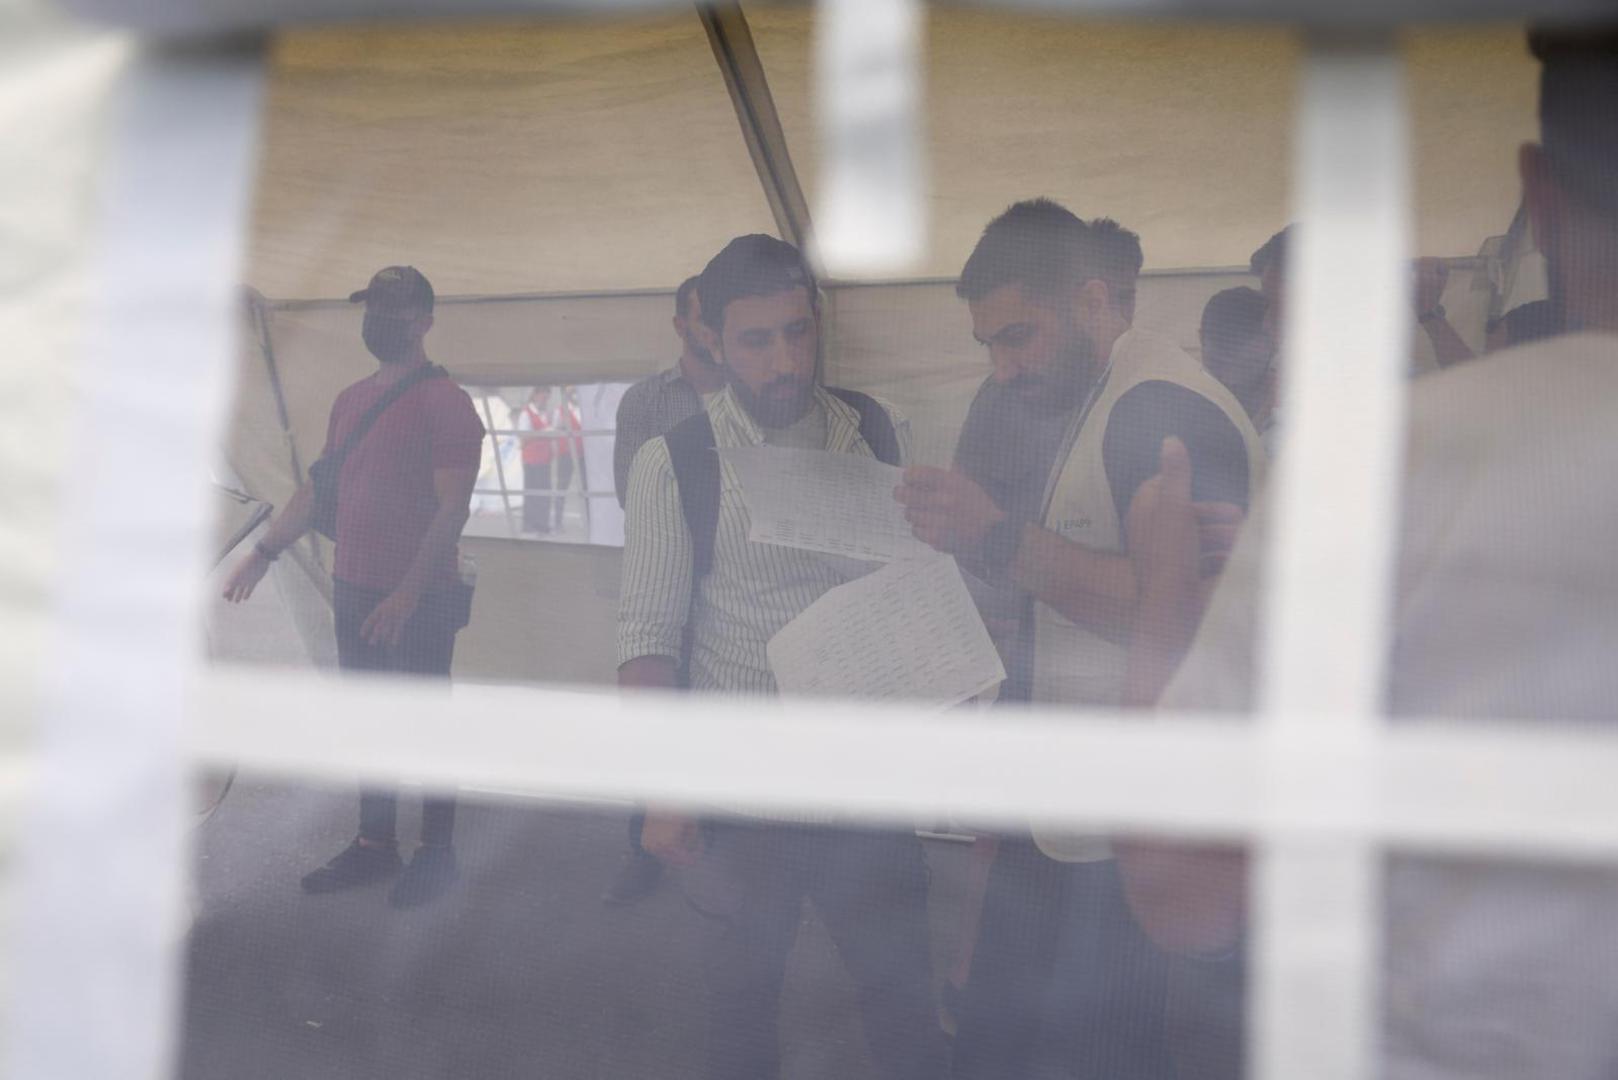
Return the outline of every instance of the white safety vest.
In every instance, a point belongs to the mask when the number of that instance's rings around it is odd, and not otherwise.
[[[1103,443],[1112,409],[1129,390],[1144,382],[1163,381],[1189,388],[1219,408],[1241,435],[1247,455],[1249,499],[1258,487],[1266,460],[1262,442],[1246,412],[1234,396],[1197,361],[1167,338],[1132,328],[1116,341],[1103,380],[1069,436],[1066,453],[1047,491],[1043,526],[1067,539],[1099,552],[1123,553],[1125,539],[1103,457]],[[1120,704],[1128,648],[1068,619],[1048,605],[1036,601],[1033,702],[1114,708]],[[1112,857],[1109,843],[1102,837],[1047,832],[1034,829],[1035,842],[1052,858],[1069,862],[1096,861]]]

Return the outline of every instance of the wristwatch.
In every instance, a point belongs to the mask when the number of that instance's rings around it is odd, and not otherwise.
[[[1015,558],[1027,520],[1015,515],[1007,515],[988,530],[983,543],[983,558],[987,567],[994,570],[1005,570]]]
[[[1447,313],[1442,303],[1439,303],[1418,317],[1418,323],[1425,323],[1431,319],[1436,318],[1443,320],[1447,320]]]
[[[261,540],[254,543],[254,551],[268,562],[273,562],[278,559],[280,552],[271,550]]]

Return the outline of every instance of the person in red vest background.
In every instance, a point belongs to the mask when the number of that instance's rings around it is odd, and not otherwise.
[[[537,434],[522,439],[524,473],[523,527],[526,532],[547,533],[561,530],[564,515],[566,492],[571,485],[575,456],[583,451],[579,438],[559,438],[550,433],[564,430],[576,433],[582,431],[582,418],[577,405],[564,390],[558,390],[556,406],[550,407],[551,391],[547,388],[536,388],[521,416],[521,426]]]

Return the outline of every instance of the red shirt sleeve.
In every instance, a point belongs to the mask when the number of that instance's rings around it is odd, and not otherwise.
[[[481,464],[482,442],[486,430],[476,411],[468,394],[460,387],[448,384],[437,388],[426,410],[433,468],[475,468]]]

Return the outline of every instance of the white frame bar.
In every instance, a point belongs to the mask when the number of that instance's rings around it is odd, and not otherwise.
[[[1274,753],[1266,727],[1222,717],[1166,717],[1144,724],[1138,714],[1030,712],[1026,719],[936,712],[858,702],[785,701],[763,713],[753,701],[482,684],[432,688],[394,680],[233,667],[201,671],[189,687],[187,753],[198,766],[226,766],[323,782],[406,776],[428,785],[488,788],[561,799],[632,798],[696,805],[718,801],[779,809],[844,810],[879,823],[905,823],[948,815],[988,826],[1029,822],[1225,840],[1246,837],[1364,841],[1419,851],[1600,860],[1618,857],[1618,738],[1588,727],[1434,722],[1390,726],[1354,743],[1327,736]],[[1289,797],[1283,778],[1298,775],[1337,775],[1342,781]]]
[[[124,49],[105,144],[105,183],[92,213],[99,232],[76,377],[77,407],[99,432],[74,500],[64,503],[62,567],[55,602],[59,638],[43,681],[37,760],[17,858],[18,912],[12,927],[8,1028],[0,1074],[40,1078],[157,1078],[173,1071],[178,997],[178,957],[186,860],[182,726],[184,675],[199,662],[200,568],[211,565],[213,488],[208,475],[218,438],[239,325],[236,287],[256,159],[259,57],[230,51]],[[48,124],[43,107],[29,117]]]
[[[1299,104],[1294,181],[1297,228],[1288,248],[1283,414],[1286,442],[1272,481],[1276,506],[1266,577],[1259,708],[1276,763],[1274,812],[1284,816],[1314,801],[1323,787],[1349,801],[1370,800],[1364,777],[1326,768],[1300,768],[1306,749],[1324,739],[1352,748],[1365,746],[1385,721],[1380,717],[1399,506],[1396,497],[1409,334],[1408,155],[1401,61],[1391,32],[1309,37]],[[1257,1077],[1355,1080],[1376,1074],[1381,854],[1364,836],[1286,838],[1271,828],[1253,860],[1251,1047]]]

